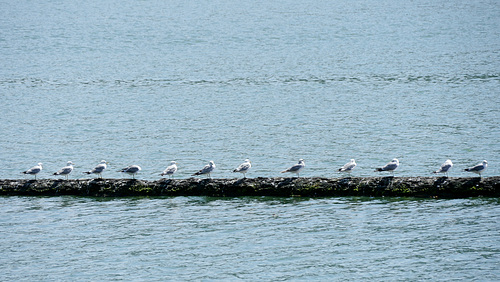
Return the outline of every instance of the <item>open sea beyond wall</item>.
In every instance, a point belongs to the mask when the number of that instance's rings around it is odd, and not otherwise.
[[[301,177],[339,177],[335,170],[353,158],[358,164],[354,176],[377,176],[373,169],[397,157],[401,164],[395,176],[427,176],[449,157],[454,163],[450,177],[472,176],[462,170],[483,160],[489,160],[484,177],[500,175],[500,1],[370,1],[223,1],[97,0],[83,1],[0,1],[0,178],[32,178],[19,173],[42,161],[45,167],[38,177],[49,178],[68,161],[76,163],[71,178],[81,178],[103,158],[110,163],[104,178],[126,177],[115,171],[133,163],[144,168],[136,178],[151,180],[160,178],[159,174],[173,159],[179,163],[178,178],[186,178],[212,160],[218,165],[213,178],[242,177],[230,171],[248,157],[254,165],[247,177],[274,177],[301,158],[307,163]],[[264,198],[214,199],[199,197],[103,200],[67,197],[50,198],[0,197],[1,280],[173,280],[234,279],[285,280],[290,279],[345,280],[435,280],[460,279],[499,280],[500,212],[497,199],[432,200],[336,198],[328,199],[286,199]]]
[[[463,280],[470,281],[498,281],[500,276],[500,202],[496,199],[464,199],[450,200],[378,199],[348,197],[320,199],[249,198],[212,198],[200,197],[101,199],[62,197],[49,198],[29,197],[0,197],[1,216],[0,223],[1,266],[0,281],[140,281],[219,280],[282,281],[286,280],[351,281],[423,281]]]

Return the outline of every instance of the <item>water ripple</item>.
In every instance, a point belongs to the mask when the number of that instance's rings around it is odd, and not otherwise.
[[[368,279],[385,280],[397,277],[404,280],[433,280],[437,278],[495,280],[499,279],[498,262],[500,258],[500,229],[498,225],[500,212],[498,199],[432,200],[349,198],[309,199],[288,199],[263,197],[226,199],[198,197],[108,199],[101,200],[69,197],[47,198],[4,197],[0,199],[3,215],[0,227],[5,232],[0,241],[4,248],[0,262],[5,267],[0,276],[1,280],[76,280],[105,280],[116,279],[139,280],[203,280],[236,279],[278,280],[301,279],[329,280],[334,279]]]
[[[159,87],[173,85],[251,85],[255,86],[260,85],[289,84],[303,84],[314,83],[325,84],[342,82],[355,83],[377,83],[381,82],[396,83],[415,83],[419,82],[455,84],[481,82],[496,82],[500,81],[500,74],[466,74],[458,76],[432,75],[395,75],[386,74],[382,75],[362,76],[349,76],[317,77],[313,76],[307,77],[294,76],[286,77],[266,77],[262,78],[254,77],[243,77],[229,78],[225,80],[206,80],[208,79],[195,80],[187,78],[179,79],[156,79],[152,78],[123,80],[108,80],[104,79],[86,80],[71,81],[65,80],[50,80],[42,78],[17,78],[0,80],[0,85],[20,85],[26,87],[48,86],[57,87],[92,86],[105,86],[114,87],[118,86],[127,87],[150,87],[154,86]]]

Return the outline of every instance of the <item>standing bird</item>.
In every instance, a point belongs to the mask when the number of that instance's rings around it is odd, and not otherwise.
[[[216,167],[214,162],[212,161],[210,161],[209,164],[205,165],[202,169],[197,172],[193,174],[192,175],[192,176],[199,175],[207,174],[209,179],[210,177],[211,179],[211,173]]]
[[[445,161],[438,170],[434,171],[433,173],[437,174],[438,173],[446,173],[446,177],[448,177],[448,172],[453,166],[453,164],[451,160],[449,159]]]
[[[58,171],[53,174],[54,175],[64,175],[66,176],[66,180],[68,180],[68,176],[73,170],[73,163],[70,161],[68,161],[66,166],[62,168]]]
[[[480,175],[478,176],[481,177],[481,173],[487,168],[488,164],[489,163],[485,160],[483,160],[482,163],[480,163],[472,167],[468,168],[467,168],[463,171],[473,172]]]
[[[357,165],[354,159],[351,159],[350,162],[347,163],[342,167],[337,170],[340,172],[346,172],[350,174],[352,171],[356,166]]]
[[[283,171],[280,172],[283,173],[289,172],[297,174],[297,177],[301,177],[299,175],[299,173],[305,166],[305,163],[303,159],[299,159],[298,163],[291,167]]]
[[[172,178],[173,178],[174,173],[178,172],[176,171],[178,170],[176,161],[171,161],[171,163],[160,175],[162,176],[167,175]]]
[[[35,176],[35,180],[36,180],[36,176],[42,169],[42,163],[38,163],[37,165],[21,173],[26,174],[34,175]]]
[[[244,159],[246,160],[235,169],[234,168],[233,172],[239,172],[244,174],[244,178],[246,178],[246,173],[248,172],[252,165],[251,166],[251,161],[248,159]]]
[[[388,163],[384,166],[380,168],[376,168],[375,171],[388,171],[392,172],[393,177],[394,175],[394,170],[398,168],[399,164],[399,160],[395,158],[395,159]]]
[[[124,168],[118,171],[119,172],[128,173],[126,174],[130,174],[134,177],[132,178],[135,179],[135,174],[139,172],[141,169],[141,167],[137,165],[131,165],[129,166]]]
[[[102,160],[95,168],[89,171],[82,173],[89,174],[93,174],[91,173],[98,174],[99,178],[103,179],[102,178],[102,172],[107,168],[107,164],[109,164],[104,160]]]

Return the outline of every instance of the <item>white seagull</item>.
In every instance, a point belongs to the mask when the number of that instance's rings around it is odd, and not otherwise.
[[[210,161],[209,164],[205,165],[202,169],[195,173],[191,176],[207,174],[210,179],[211,177],[211,173],[216,167],[214,162],[212,161]]]
[[[448,172],[453,166],[453,164],[451,160],[449,159],[445,161],[438,170],[437,170],[432,173],[438,174],[436,173],[446,173],[447,178],[448,176]]]
[[[176,161],[171,161],[171,163],[160,175],[162,176],[167,175],[172,178],[173,178],[174,173],[178,172],[176,171],[178,170]]]
[[[233,172],[239,172],[244,174],[244,178],[246,178],[246,174],[250,169],[252,165],[251,166],[251,161],[248,159],[244,159],[246,160],[235,169],[234,168]]]
[[[337,170],[340,172],[346,172],[350,174],[352,171],[356,166],[357,165],[354,159],[351,159],[350,162],[347,163],[342,167]]]
[[[283,171],[280,172],[283,173],[289,172],[297,174],[297,177],[299,177],[299,174],[301,170],[305,167],[305,163],[303,159],[299,159],[298,163],[291,167]]]
[[[376,168],[375,171],[390,171],[394,176],[394,170],[398,168],[399,164],[399,160],[395,158],[395,159],[388,163],[384,166],[380,168]]]
[[[66,166],[62,168],[58,171],[53,174],[54,175],[65,175],[66,177],[66,179],[68,179],[68,175],[73,171],[73,163],[70,161],[68,161]]]
[[[107,164],[108,164],[105,160],[101,160],[101,162],[93,169],[89,171],[82,173],[89,174],[93,174],[91,173],[98,174],[100,179],[101,177],[102,179],[102,172],[107,168]]]
[[[42,169],[42,163],[38,163],[37,165],[21,173],[26,174],[34,175],[35,176],[35,180],[36,180],[36,176]]]
[[[126,174],[130,174],[134,177],[132,178],[135,179],[135,174],[139,172],[141,169],[141,167],[137,165],[131,165],[129,166],[124,168],[118,171],[119,172],[128,173]]]
[[[483,160],[482,163],[480,163],[472,167],[464,169],[466,170],[464,171],[473,172],[480,175],[478,176],[481,177],[481,173],[487,168],[488,164],[489,163],[485,160]]]

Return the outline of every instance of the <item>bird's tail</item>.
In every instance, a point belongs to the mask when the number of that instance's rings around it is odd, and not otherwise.
[[[342,170],[342,168],[338,169],[339,172],[343,171]]]
[[[470,171],[469,168],[465,168],[467,169],[464,169],[464,171]]]
[[[60,173],[57,172],[53,173],[53,175],[60,175],[58,174]]]
[[[285,173],[289,171],[287,170],[283,170],[285,171],[281,171],[281,173]]]
[[[86,174],[91,174],[91,172],[89,171],[85,172],[82,173]]]
[[[381,168],[376,168],[375,171],[383,171],[383,169]]]

